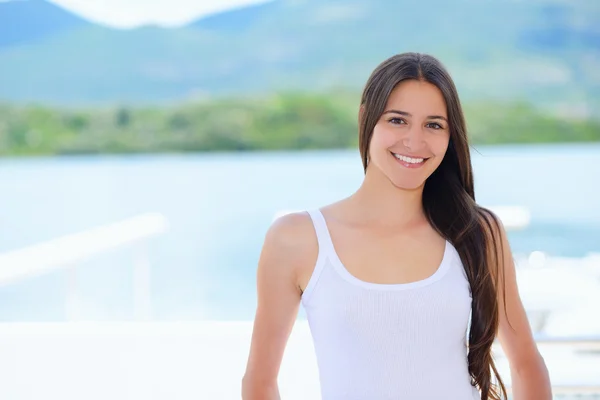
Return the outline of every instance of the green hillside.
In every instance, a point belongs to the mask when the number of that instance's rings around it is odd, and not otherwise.
[[[296,93],[285,93],[256,97],[224,99],[155,107],[53,108],[34,106],[0,106],[0,155],[166,152],[260,150],[291,150],[357,147],[357,122],[359,93],[345,92],[333,92],[320,95]],[[600,121],[569,119],[542,113],[525,104],[513,103],[477,103],[465,106],[470,136],[473,143],[504,143],[583,142],[600,141]]]

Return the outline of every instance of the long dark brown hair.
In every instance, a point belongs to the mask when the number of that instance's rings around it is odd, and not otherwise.
[[[359,123],[359,147],[365,172],[369,161],[369,147],[374,128],[384,111],[391,92],[400,82],[411,79],[429,82],[439,88],[445,100],[450,132],[448,149],[440,165],[425,182],[422,201],[425,213],[431,225],[444,237],[452,243],[460,255],[470,285],[472,298],[472,310],[468,344],[468,369],[474,386],[481,390],[481,400],[506,398],[506,389],[495,366],[491,351],[499,326],[498,288],[499,254],[502,254],[502,242],[497,234],[498,220],[490,211],[476,204],[471,161],[465,119],[454,82],[440,61],[430,55],[415,53],[403,53],[387,59],[376,68],[368,79],[361,98],[361,113]],[[492,371],[497,382],[492,382]]]

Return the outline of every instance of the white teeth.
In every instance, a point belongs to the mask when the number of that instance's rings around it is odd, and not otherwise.
[[[413,158],[400,155],[393,153],[396,158],[403,161],[410,163],[416,164],[417,163],[421,163],[425,160],[422,158]]]

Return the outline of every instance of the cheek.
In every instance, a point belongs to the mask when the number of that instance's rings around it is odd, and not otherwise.
[[[450,136],[449,134],[438,137],[436,137],[432,140],[429,143],[431,151],[437,156],[443,156],[446,152],[448,148],[449,144]]]
[[[375,126],[371,140],[371,146],[375,151],[379,151],[382,149],[387,149],[395,144],[396,139],[393,133],[378,124]]]

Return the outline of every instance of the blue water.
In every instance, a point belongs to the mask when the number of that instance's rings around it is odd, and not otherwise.
[[[359,186],[363,176],[359,155],[356,151],[316,151],[297,153],[228,153],[218,154],[2,159],[0,163],[0,252],[147,212],[161,212],[170,220],[171,228],[166,235],[152,240],[149,250],[152,264],[152,301],[154,318],[164,320],[189,319],[252,319],[255,307],[255,270],[263,238],[275,212],[281,209],[304,209],[329,203],[349,195]],[[533,222],[526,230],[509,233],[512,249],[519,254],[541,249],[553,256],[582,256],[600,249],[600,144],[567,145],[475,147],[473,157],[477,201],[483,205],[518,205],[530,208]],[[132,315],[132,251],[124,249],[86,261],[77,269],[83,317],[89,319],[130,319]],[[66,274],[61,271],[0,288],[0,320],[62,320],[64,316]]]

